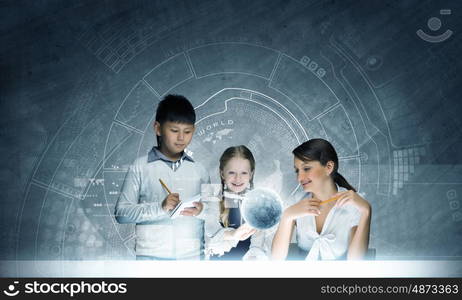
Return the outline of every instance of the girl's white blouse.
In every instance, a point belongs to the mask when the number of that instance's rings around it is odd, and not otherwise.
[[[297,243],[300,248],[305,251],[309,251],[306,260],[333,260],[345,257],[347,252],[350,232],[351,228],[358,225],[361,215],[358,209],[352,205],[344,205],[343,207],[333,206],[327,216],[320,234],[317,233],[316,228],[315,216],[308,216],[300,218],[296,220],[296,233]],[[312,198],[311,193],[306,193],[302,199],[307,198]],[[343,191],[340,187],[339,191]]]

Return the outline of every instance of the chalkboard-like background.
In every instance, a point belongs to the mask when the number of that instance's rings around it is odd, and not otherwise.
[[[460,98],[462,54],[462,6],[460,1],[207,1],[135,1],[1,1],[0,53],[1,191],[1,260],[76,259],[134,259],[134,226],[117,224],[112,214],[127,168],[134,158],[145,154],[155,143],[151,124],[156,104],[167,93],[184,94],[192,101],[198,115],[197,130],[191,148],[196,159],[205,163],[216,183],[218,156],[229,145],[246,144],[254,152],[257,162],[256,185],[273,187],[287,200],[297,188],[290,151],[301,142],[314,137],[324,137],[334,144],[340,156],[340,171],[371,202],[373,209],[371,245],[377,252],[377,259],[462,259],[462,111]]]

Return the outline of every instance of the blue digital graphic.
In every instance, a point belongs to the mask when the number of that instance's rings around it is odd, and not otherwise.
[[[156,105],[168,93],[187,95],[197,113],[196,132],[189,148],[194,159],[202,163],[210,173],[212,183],[220,183],[218,166],[220,154],[229,146],[246,145],[256,158],[254,187],[272,189],[286,206],[299,199],[300,188],[294,171],[292,150],[307,139],[319,137],[329,140],[338,152],[339,171],[372,205],[370,248],[376,250],[376,260],[462,260],[462,103],[460,97],[462,62],[462,1],[322,1],[318,0],[236,1],[87,1],[29,1],[22,6],[16,1],[5,2],[1,8],[0,86],[1,226],[0,260],[134,260],[135,226],[116,223],[113,212],[129,166],[135,158],[146,154],[156,142],[153,126]],[[261,228],[275,225],[257,213],[247,221]],[[265,214],[278,215],[280,207],[265,204]]]
[[[277,224],[278,224],[282,214],[283,206],[282,202],[278,194],[273,191],[266,189],[256,189],[247,193],[245,199],[243,201],[242,212],[244,219],[251,227],[262,230],[271,228]]]

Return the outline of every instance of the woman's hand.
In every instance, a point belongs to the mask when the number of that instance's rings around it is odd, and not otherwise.
[[[371,207],[368,201],[367,201],[363,198],[357,193],[351,190],[348,191],[340,192],[333,196],[340,196],[336,203],[336,206],[341,207],[345,205],[353,205],[357,207],[361,213],[370,213]]]
[[[303,199],[297,203],[291,206],[284,211],[283,217],[291,221],[292,221],[298,218],[310,215],[314,215],[317,216],[321,213],[319,209],[319,206],[321,201],[317,199],[313,198],[307,198]]]

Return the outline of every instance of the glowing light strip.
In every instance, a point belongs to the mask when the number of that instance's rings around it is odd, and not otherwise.
[[[144,277],[157,278],[194,277],[198,278],[211,277],[215,278],[236,277],[312,277],[316,278],[323,277],[452,277],[460,277],[462,273],[462,261],[318,261],[314,262],[296,261],[244,261],[240,262],[224,261],[136,261],[131,261],[0,261],[0,268],[2,272],[2,277]]]

